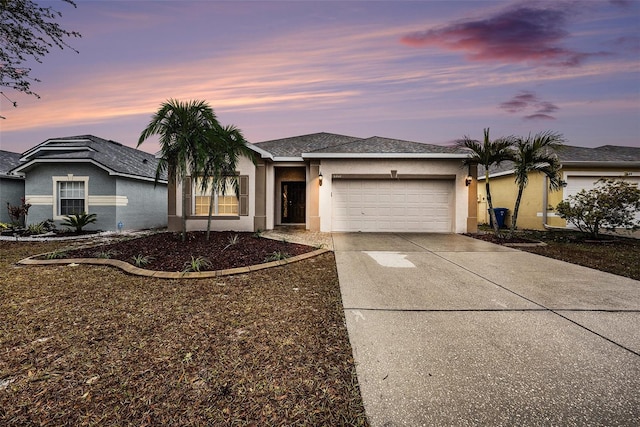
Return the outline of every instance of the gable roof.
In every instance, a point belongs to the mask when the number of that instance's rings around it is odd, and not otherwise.
[[[21,154],[2,150],[0,150],[0,175],[8,175],[8,172],[20,164]]]
[[[302,160],[302,153],[309,152],[339,145],[355,140],[360,138],[330,133],[323,132],[319,133],[305,135],[266,141],[252,144],[258,148],[265,151],[270,154],[275,158],[286,158]]]
[[[301,161],[306,158],[465,158],[469,154],[457,148],[374,136],[367,138],[362,138],[321,132],[323,133],[318,133],[268,141],[252,144],[257,148],[271,154],[272,160],[291,161]]]
[[[555,150],[561,165],[568,166],[603,167],[640,167],[640,148],[624,146],[607,145],[593,148],[564,145]],[[513,162],[508,161],[501,163],[498,167],[494,166],[490,168],[490,176],[508,175],[513,173]],[[480,164],[478,167],[478,178],[484,178],[484,169]]]
[[[13,169],[13,172],[25,172],[36,164],[47,163],[70,163],[85,162],[92,163],[107,171],[112,175],[123,176],[135,179],[150,180],[155,180],[156,170],[159,160],[152,154],[125,146],[117,142],[90,135],[83,135],[69,137],[49,139],[27,151],[23,153],[20,159],[21,165]],[[166,176],[162,176],[160,182],[166,182]]]

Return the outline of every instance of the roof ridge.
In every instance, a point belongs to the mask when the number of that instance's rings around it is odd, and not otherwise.
[[[317,148],[308,152],[312,153],[321,150],[328,149],[326,148],[333,147],[331,148],[343,146],[349,144],[351,144],[357,141],[365,141],[366,139],[344,135],[333,134],[333,135],[344,136],[348,137],[349,138],[353,138],[348,141],[343,142],[336,144],[328,146]]]

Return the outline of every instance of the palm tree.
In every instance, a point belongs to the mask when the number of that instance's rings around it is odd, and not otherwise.
[[[213,110],[205,101],[194,101],[182,102],[172,99],[162,104],[140,136],[138,142],[138,147],[152,135],[158,135],[160,146],[160,160],[156,172],[156,184],[164,173],[167,173],[169,182],[182,183],[182,241],[186,239],[186,207],[187,203],[185,187],[187,175],[197,176],[204,161],[204,150],[208,143],[211,130],[219,125]]]
[[[549,180],[549,185],[552,190],[556,190],[562,187],[562,181],[559,174],[560,167],[560,163],[555,152],[565,142],[564,137],[560,134],[549,131],[547,131],[536,134],[532,139],[530,134],[526,139],[518,138],[515,145],[514,168],[514,173],[515,181],[518,187],[518,191],[513,214],[510,232],[512,235],[516,228],[519,209],[523,191],[527,184],[530,172],[539,172],[545,175]]]
[[[484,130],[484,141],[473,140],[466,136],[462,139],[457,141],[456,146],[468,151],[470,155],[463,163],[465,165],[483,165],[485,174],[485,184],[490,216],[495,233],[499,235],[499,228],[492,202],[490,190],[489,175],[489,170],[491,166],[498,165],[504,161],[513,160],[513,154],[512,148],[515,142],[515,138],[511,136],[501,138],[491,141],[489,135],[489,127]]]
[[[209,209],[206,236],[206,240],[209,240],[215,193],[225,195],[229,184],[230,184],[237,197],[239,188],[238,180],[235,175],[238,161],[240,156],[244,156],[256,163],[254,152],[249,148],[241,130],[233,125],[217,126],[212,128],[207,141],[205,158],[203,164],[201,185],[202,191],[210,191]]]

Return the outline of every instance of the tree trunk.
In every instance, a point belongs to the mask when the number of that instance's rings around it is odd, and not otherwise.
[[[210,232],[212,216],[213,211],[214,197],[215,186],[213,186],[211,191],[210,198],[207,226],[206,237],[206,241],[210,241]]]
[[[184,179],[182,185],[182,231],[181,238],[182,242],[186,242],[186,221],[187,203],[186,190],[185,192],[186,179]]]
[[[494,231],[496,235],[499,235],[499,227],[497,221],[497,220],[493,206],[491,197],[489,180],[488,173],[485,176],[485,184],[487,196],[487,201],[489,208],[489,212]]]
[[[518,192],[515,204],[514,209],[510,231],[510,235],[511,235],[515,232],[518,214],[524,187],[523,185],[519,185],[518,188]]]

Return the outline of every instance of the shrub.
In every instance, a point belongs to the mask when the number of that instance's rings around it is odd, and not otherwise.
[[[97,222],[97,214],[92,214],[83,213],[70,215],[65,216],[65,220],[60,225],[66,226],[73,227],[77,233],[81,233],[83,228],[84,227],[89,224]]]
[[[618,228],[634,231],[640,228],[640,221],[635,219],[635,214],[640,211],[640,189],[635,185],[621,179],[601,179],[596,182],[596,187],[588,191],[583,190],[558,204],[556,210],[561,218],[574,225],[583,233],[587,233],[594,238],[599,238],[600,229],[614,231]]]
[[[43,234],[46,232],[42,223],[33,223],[35,224],[30,224],[27,226],[27,230],[28,234],[32,235],[36,235]]]
[[[55,251],[48,253],[45,256],[46,259],[56,259],[65,258],[66,256],[66,251],[64,250],[55,250]]]
[[[26,203],[26,198],[22,197],[20,206],[14,206],[7,202],[7,206],[8,214],[11,219],[13,225],[21,225],[24,218],[28,215],[28,211],[32,204]]]
[[[37,235],[46,233],[55,230],[55,225],[52,220],[48,219],[39,223],[30,224],[27,226],[27,230],[28,234],[33,235]]]
[[[197,257],[191,256],[191,261],[186,262],[183,272],[199,272],[203,269],[209,268],[213,265],[207,258],[200,256]]]
[[[94,254],[96,258],[105,259],[109,259],[118,254],[118,252],[113,250],[109,250],[105,251],[97,252]]]
[[[270,262],[274,261],[283,260],[288,258],[291,256],[287,253],[286,253],[279,251],[274,251],[273,253],[265,258],[265,262]]]
[[[142,255],[143,254],[139,254],[135,256],[132,256],[132,260],[135,266],[138,267],[143,267],[147,265],[154,260],[154,257]]]

